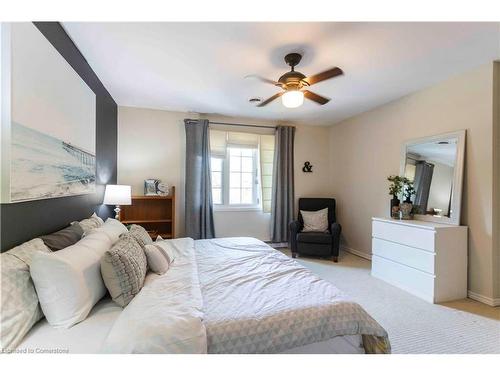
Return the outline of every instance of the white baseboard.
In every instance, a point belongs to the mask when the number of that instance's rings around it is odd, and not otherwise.
[[[493,298],[487,297],[469,290],[467,294],[469,298],[488,305],[493,307],[500,306],[500,298]]]
[[[341,250],[346,251],[353,254],[368,260],[370,260],[372,259],[372,255],[358,250],[347,247],[348,246],[341,245]]]

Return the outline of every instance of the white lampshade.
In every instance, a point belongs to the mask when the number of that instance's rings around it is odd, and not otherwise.
[[[303,92],[294,90],[285,92],[282,96],[281,95],[283,105],[288,108],[294,108],[298,107],[302,105],[304,100],[304,96]]]
[[[127,185],[106,185],[103,204],[112,205],[131,205],[131,186]]]

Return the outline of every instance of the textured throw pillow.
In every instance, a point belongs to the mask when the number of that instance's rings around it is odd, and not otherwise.
[[[303,232],[328,232],[328,208],[316,211],[306,211],[300,210],[300,211],[304,224]]]
[[[70,224],[79,223],[85,234],[89,233],[90,231],[103,225],[104,221],[98,216],[94,213],[93,213],[91,217],[87,219],[84,219],[79,222],[74,222]]]
[[[30,266],[33,256],[38,252],[50,253],[50,249],[44,245],[43,241],[37,238],[22,244],[0,255],[1,273],[0,337],[0,349],[11,350],[18,346],[23,338],[36,322],[42,318],[43,314],[39,304],[38,298],[30,274]]]
[[[128,232],[128,229],[121,222],[117,220],[112,218],[108,218],[105,223],[101,226],[93,230],[89,233],[98,232],[103,232],[109,237],[113,245],[117,242],[121,234]]]
[[[53,252],[54,251],[60,250],[72,245],[79,241],[83,237],[84,232],[82,228],[78,222],[74,222],[74,223],[67,227],[63,229],[53,233],[46,235],[40,237],[46,246],[50,248]]]
[[[105,284],[113,300],[122,307],[125,307],[141,289],[143,285],[147,269],[147,258],[140,244],[129,234],[122,236],[110,250],[105,253],[101,260],[101,273]]]
[[[100,272],[100,261],[105,252],[111,248],[112,244],[108,236],[101,232],[91,232],[75,244],[59,251],[51,253],[37,253],[33,258],[30,271],[42,309],[49,323],[54,326],[68,328],[86,318],[94,305],[107,293]]]
[[[170,260],[166,252],[161,249],[158,245],[152,245],[150,244],[145,246],[145,253],[147,258],[147,262],[149,269],[156,274],[161,275],[165,273],[168,269],[170,264]]]
[[[153,243],[153,242],[150,236],[146,230],[141,226],[134,224],[132,224],[129,229],[129,234],[133,236],[139,243],[142,247],[144,247]]]

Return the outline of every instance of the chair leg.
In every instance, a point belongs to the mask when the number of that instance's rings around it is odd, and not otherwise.
[[[337,256],[333,256],[333,259],[332,259],[334,263],[337,263],[338,261],[338,257]]]
[[[297,253],[292,252],[292,258],[297,258]]]

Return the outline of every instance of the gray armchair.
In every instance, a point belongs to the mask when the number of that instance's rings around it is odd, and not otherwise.
[[[293,221],[289,224],[290,236],[290,245],[292,253],[292,257],[296,258],[297,254],[320,256],[321,257],[332,257],[334,262],[338,262],[341,227],[336,221],[335,206],[335,199],[331,198],[299,198],[299,209],[298,220]],[[317,211],[328,207],[328,216],[329,228],[328,232],[302,232],[303,226],[303,220],[299,210],[310,211]]]

